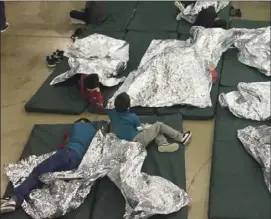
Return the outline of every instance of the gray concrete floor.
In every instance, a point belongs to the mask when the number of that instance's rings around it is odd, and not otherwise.
[[[6,2],[6,9],[7,19],[11,25],[10,29],[1,36],[1,114],[2,118],[1,123],[1,170],[3,164],[14,162],[19,158],[33,125],[39,123],[69,123],[74,121],[78,116],[57,115],[37,114],[39,113],[26,114],[24,110],[24,105],[40,86],[47,77],[50,71],[46,66],[45,61],[45,56],[58,49],[64,49],[72,43],[70,37],[74,28],[69,19],[69,11],[76,8],[81,9],[85,2],[44,2]],[[189,129],[193,131],[193,138],[191,143],[186,150],[186,162],[187,190],[192,199],[192,202],[189,208],[189,219],[207,219],[209,182],[212,148],[214,121],[184,121],[184,128]],[[234,2],[233,5],[240,8],[244,14],[241,19],[258,20],[270,20],[270,2],[263,2],[256,1],[252,2]],[[3,196],[8,180],[1,171],[1,196]],[[93,120],[103,119],[106,117],[87,114],[86,116]]]

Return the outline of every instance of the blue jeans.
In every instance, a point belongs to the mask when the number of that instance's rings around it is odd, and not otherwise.
[[[0,29],[3,30],[6,24],[5,8],[5,4],[4,1],[0,1]]]
[[[41,186],[42,184],[39,180],[39,176],[40,176],[45,173],[71,170],[77,168],[81,162],[82,158],[73,150],[69,148],[66,148],[59,150],[53,155],[35,167],[31,173],[22,184],[14,189],[14,193],[12,197],[15,201],[18,204],[22,204],[23,200],[27,200],[29,199],[29,195],[33,189],[35,189]]]

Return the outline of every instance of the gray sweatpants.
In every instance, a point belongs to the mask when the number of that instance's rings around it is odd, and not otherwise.
[[[133,140],[133,141],[141,143],[145,148],[151,141],[155,140],[155,141],[158,146],[165,145],[169,144],[165,136],[165,135],[170,138],[179,142],[181,142],[183,135],[182,133],[168,126],[161,122],[156,122],[156,123],[152,125],[148,128],[140,132]]]

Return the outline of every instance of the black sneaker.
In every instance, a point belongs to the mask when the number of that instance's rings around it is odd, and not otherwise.
[[[46,60],[47,62],[48,67],[52,68],[56,66],[57,60],[52,56],[47,56]]]
[[[55,59],[55,61],[57,64],[60,63],[60,62],[62,58],[59,57],[56,53],[55,51],[52,55],[53,59]]]
[[[1,28],[1,33],[5,32],[10,26],[9,22],[8,24],[7,22],[2,30]]]
[[[188,131],[184,133],[183,136],[181,143],[185,145],[188,143],[192,135],[192,132],[190,131]]]
[[[79,38],[83,36],[84,30],[83,28],[77,28],[74,33],[71,37],[73,40],[74,41]]]
[[[60,50],[57,49],[56,52],[53,53],[54,58],[59,59],[63,59],[64,55],[64,51]]]

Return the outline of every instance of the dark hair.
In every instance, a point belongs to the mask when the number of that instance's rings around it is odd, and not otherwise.
[[[99,87],[99,76],[96,74],[91,74],[87,76],[84,80],[84,87],[87,89],[94,89],[98,87]]]
[[[81,118],[77,120],[73,123],[83,122],[86,123],[90,123],[91,121],[85,118]]]
[[[218,18],[220,19],[215,20],[214,25],[214,27],[220,28],[227,29],[227,21],[223,20],[225,19]]]
[[[130,98],[128,94],[124,92],[120,94],[115,98],[115,103],[114,101],[115,108],[117,112],[123,112],[127,111],[130,106]]]

